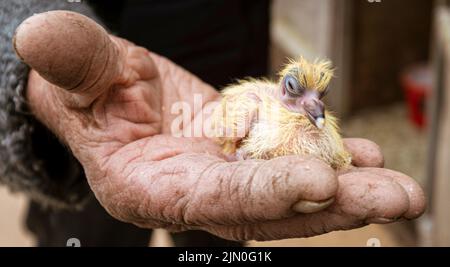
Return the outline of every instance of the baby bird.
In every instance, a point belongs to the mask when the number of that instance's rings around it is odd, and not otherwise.
[[[335,169],[342,169],[348,167],[351,162],[350,154],[345,150],[342,139],[338,131],[337,119],[329,112],[325,110],[325,106],[321,99],[327,94],[329,83],[333,76],[333,72],[330,61],[315,61],[311,63],[301,57],[297,60],[291,60],[279,74],[280,78],[278,83],[263,79],[248,79],[229,86],[223,90],[221,103],[215,110],[212,118],[213,136],[222,147],[225,154],[234,155],[239,159],[270,159],[281,156],[290,155],[311,155],[323,160]]]

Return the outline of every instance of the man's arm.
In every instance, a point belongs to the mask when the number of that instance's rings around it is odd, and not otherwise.
[[[51,132],[34,118],[29,111],[25,97],[29,68],[16,57],[12,45],[12,39],[16,28],[24,20],[35,13],[51,10],[72,10],[96,19],[95,15],[89,6],[83,3],[72,3],[62,0],[26,0],[8,1],[0,1],[0,139],[0,184],[5,184],[13,190],[26,192],[30,197],[44,204],[61,207],[72,207],[78,205],[88,196],[90,191],[85,179],[83,171],[77,160],[73,157],[67,148],[61,145]]]
[[[192,111],[195,104],[191,97],[200,93],[205,104],[218,99],[218,95],[212,87],[168,60],[122,39],[112,36],[89,19],[73,12],[47,12],[30,17],[19,26],[15,38],[15,48],[20,58],[34,69],[29,76],[27,95],[33,114],[61,138],[71,149],[83,166],[90,185],[101,205],[115,218],[147,228],[164,228],[174,231],[193,229],[208,231],[223,238],[238,240],[269,240],[317,235],[332,231],[360,227],[370,223],[387,223],[402,219],[414,219],[421,215],[425,208],[424,192],[414,180],[400,173],[380,168],[368,168],[382,165],[382,158],[376,145],[366,140],[353,140],[349,143],[351,152],[361,154],[350,171],[337,173],[323,162],[310,157],[288,156],[266,161],[260,160],[225,161],[219,147],[207,137],[199,138],[177,137],[170,131],[173,121],[172,106],[182,103]],[[208,119],[206,107],[198,112],[204,112],[203,119]]]

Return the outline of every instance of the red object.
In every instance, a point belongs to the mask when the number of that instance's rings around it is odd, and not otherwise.
[[[410,119],[414,124],[420,128],[425,128],[426,124],[426,107],[427,99],[431,90],[432,82],[432,78],[431,71],[429,67],[424,65],[418,65],[407,69],[402,76],[402,85],[405,92],[408,107],[408,111]]]

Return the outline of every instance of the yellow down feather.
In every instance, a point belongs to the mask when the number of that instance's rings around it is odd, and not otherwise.
[[[218,143],[222,146],[224,153],[229,154],[239,153],[245,154],[247,158],[260,159],[270,159],[276,157],[288,155],[309,155],[317,157],[323,160],[336,170],[347,167],[351,161],[350,155],[344,148],[343,142],[338,131],[337,120],[330,112],[325,112],[325,124],[323,129],[319,129],[312,125],[306,116],[286,109],[276,97],[279,85],[268,80],[248,79],[239,82],[224,89],[222,93],[223,99],[213,115],[213,129]],[[321,62],[319,70],[308,72],[311,76],[329,69],[329,62]],[[332,75],[328,71],[325,78],[322,73],[322,79],[329,81]],[[316,82],[317,89],[322,91],[321,82]],[[314,83],[306,78],[306,83]]]

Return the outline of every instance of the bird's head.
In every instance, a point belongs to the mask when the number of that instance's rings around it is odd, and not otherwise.
[[[328,90],[328,86],[330,81],[333,76],[333,72],[330,61],[320,61],[316,60],[312,64],[302,57],[297,60],[291,60],[280,73],[280,98],[285,107],[291,111],[305,115],[311,122],[315,126],[320,129],[325,125],[325,106],[321,99],[325,96]]]

